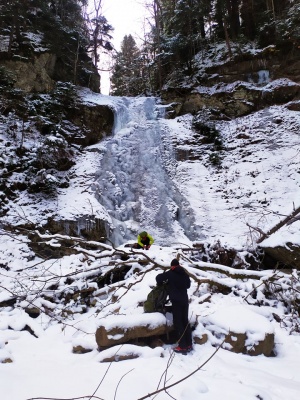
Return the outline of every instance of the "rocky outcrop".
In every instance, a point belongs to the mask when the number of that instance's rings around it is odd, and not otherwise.
[[[186,84],[187,77],[180,77],[175,73],[163,89],[161,95],[164,103],[168,104],[170,108],[167,112],[168,117],[172,118],[187,113],[196,113],[204,107],[212,109],[216,117],[221,119],[234,118],[252,113],[270,105],[281,104],[299,98],[300,68],[300,61],[296,58],[287,60],[274,46],[269,46],[259,51],[238,53],[231,60],[210,66],[204,67],[204,70],[195,71],[195,75],[189,77],[191,84]]]
[[[60,258],[64,256],[78,253],[76,246],[80,237],[84,239],[82,240],[96,242],[92,244],[85,244],[89,248],[97,248],[97,242],[101,248],[101,240],[107,236],[106,231],[108,228],[106,221],[96,218],[93,216],[82,216],[77,218],[77,220],[55,220],[49,217],[47,224],[43,225],[43,230],[49,232],[53,235],[57,235],[57,238],[52,238],[60,244],[50,242],[48,237],[43,238],[43,236],[35,231],[29,234],[30,241],[29,245],[34,252],[43,258]]]
[[[0,66],[2,66],[12,74],[14,81],[14,87],[24,90],[26,92],[48,92],[54,88],[55,82],[51,77],[54,72],[56,60],[56,56],[50,53],[42,53],[33,57],[29,60],[21,57],[16,57],[13,59],[0,61]]]
[[[274,80],[286,77],[296,82],[300,82],[298,78],[300,71],[298,58],[286,60],[285,56],[281,55],[273,44],[258,51],[257,48],[254,53],[250,51],[241,53],[230,60],[219,65],[215,65],[207,68],[206,73],[201,79],[205,85],[211,86],[219,82],[230,83],[241,80],[258,84],[263,83],[264,78],[263,76],[265,73],[270,80]]]
[[[243,60],[239,61],[233,60],[223,64],[211,67],[206,70],[207,76],[208,78],[204,84],[209,84],[209,86],[222,82],[227,83],[232,83],[241,80],[247,82],[252,82],[257,84],[261,82],[260,81],[263,71],[272,79],[280,78],[276,72],[279,67],[280,60],[266,57],[258,57],[256,58],[252,55],[250,60]]]
[[[106,236],[107,222],[96,217],[92,215],[79,216],[76,221],[70,220],[56,220],[52,218],[49,218],[46,225],[43,228],[53,234],[64,234],[70,236],[79,237],[83,237],[87,240],[93,241],[93,240],[97,241],[100,237]]]
[[[104,138],[112,133],[113,129],[114,121],[114,112],[112,108],[108,105],[100,105],[91,103],[87,104],[79,103],[76,108],[69,110],[67,116],[69,120],[82,130],[85,134],[80,137],[76,137],[72,138],[72,142],[85,146],[91,145],[97,143]]]
[[[16,55],[10,58],[5,53],[0,61],[0,66],[6,69],[7,73],[12,77],[14,87],[22,90],[27,93],[40,92],[48,92],[53,90],[57,81],[72,82],[74,83],[74,78],[72,75],[72,69],[68,66],[64,65],[61,61],[55,54],[48,52],[41,52],[39,53],[33,53],[28,57],[24,57]],[[95,92],[99,93],[100,89],[100,77],[95,67],[89,58],[88,58],[81,63],[85,66],[80,73],[77,80],[79,85],[86,87],[88,87]]]
[[[239,117],[275,104],[283,104],[289,101],[300,98],[300,85],[287,79],[279,79],[268,84],[263,87],[259,87],[250,83],[240,81],[230,84],[220,84],[210,87],[200,86],[192,90],[176,88],[170,88],[163,92],[162,96],[165,103],[172,103],[174,112],[172,116],[181,115],[188,113],[194,114],[205,108],[213,109],[215,114],[222,118],[234,118]]]

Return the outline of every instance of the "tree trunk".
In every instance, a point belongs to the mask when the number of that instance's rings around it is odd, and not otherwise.
[[[161,50],[160,35],[160,26],[159,9],[160,5],[158,0],[155,0],[153,4],[153,8],[155,21],[156,32],[157,46],[157,50],[160,55]],[[158,72],[158,82],[159,90],[161,90],[162,86],[162,72],[161,61],[161,57],[159,56],[157,60]]]
[[[232,58],[232,52],[231,48],[229,35],[228,33],[227,24],[225,18],[223,20],[224,31],[226,43],[230,59]]]

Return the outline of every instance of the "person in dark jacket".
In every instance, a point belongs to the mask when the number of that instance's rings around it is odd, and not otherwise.
[[[187,273],[180,265],[178,259],[173,259],[171,262],[171,269],[156,276],[157,285],[167,282],[167,285],[169,297],[172,304],[173,323],[178,339],[178,346],[174,348],[174,352],[185,354],[192,350],[192,335],[188,317],[189,303],[187,291],[191,284],[190,279]]]

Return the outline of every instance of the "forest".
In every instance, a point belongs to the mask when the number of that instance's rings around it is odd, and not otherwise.
[[[197,73],[194,57],[197,53],[206,51],[220,42],[226,41],[228,59],[233,59],[237,56],[232,51],[233,43],[239,47],[240,59],[244,58],[243,49],[246,43],[253,42],[261,49],[274,44],[283,58],[299,56],[300,34],[299,26],[300,10],[299,0],[146,0],[145,5],[150,16],[147,21],[148,25],[142,44],[139,48],[130,33],[123,38],[120,52],[114,49],[112,42],[114,28],[106,18],[102,11],[102,0],[71,0],[20,0],[8,1],[0,0],[0,33],[7,41],[5,51],[1,51],[1,58],[14,59],[18,57],[26,57],[33,50],[29,40],[29,33],[43,33],[42,44],[56,54],[59,60],[58,66],[68,66],[68,72],[60,73],[57,67],[53,75],[54,80],[66,81],[88,87],[92,75],[97,74],[92,65],[87,66],[86,62],[89,56],[93,65],[100,66],[103,53],[109,54],[112,59],[112,83],[111,94],[134,96],[141,94],[158,94],[174,74],[182,73],[186,77],[191,77]]]

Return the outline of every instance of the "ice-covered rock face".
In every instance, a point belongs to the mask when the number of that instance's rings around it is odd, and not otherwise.
[[[112,218],[114,226],[112,236],[114,243],[119,244],[127,240],[134,238],[140,229],[147,230],[155,237],[156,243],[167,244],[187,238],[193,240],[195,228],[193,221],[193,214],[187,200],[178,190],[172,179],[175,173],[175,152],[167,125],[158,118],[160,111],[156,106],[154,98],[144,98],[130,99],[126,98],[123,106],[117,111],[114,136],[106,140],[103,144],[106,150],[102,153],[95,190],[99,201],[109,212]]]

